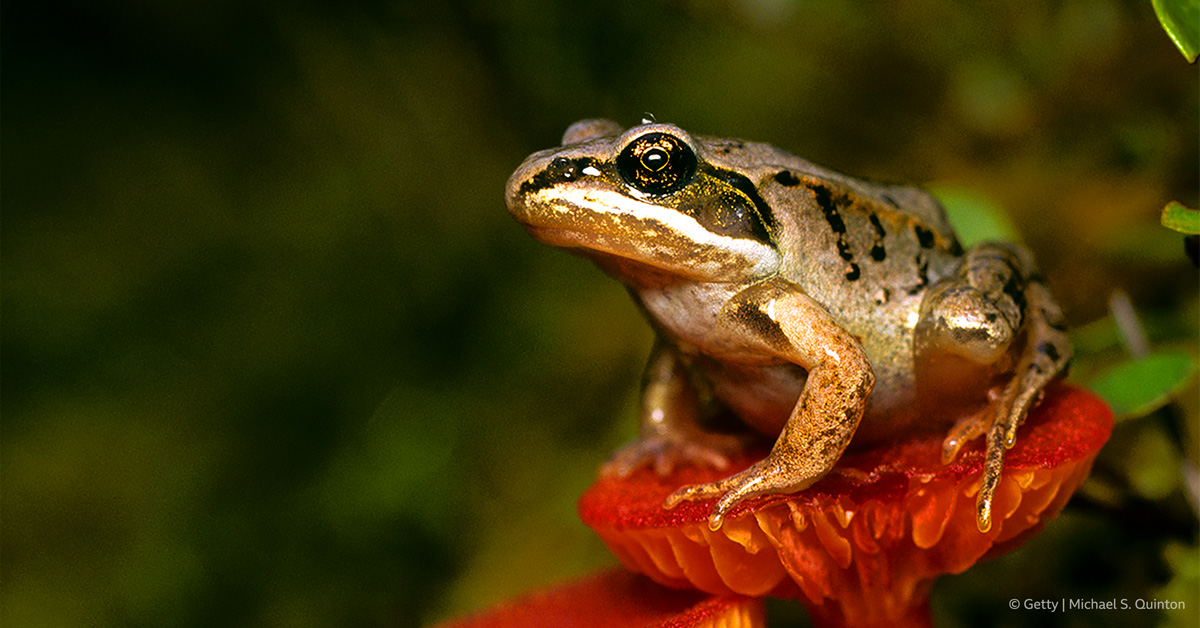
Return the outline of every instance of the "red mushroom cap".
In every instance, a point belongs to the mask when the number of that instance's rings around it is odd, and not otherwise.
[[[647,469],[625,478],[603,477],[582,496],[578,507],[583,521],[595,530],[624,565],[668,586],[753,596],[772,595],[802,598],[820,625],[928,625],[927,594],[933,579],[944,573],[960,573],[982,558],[1015,548],[1039,530],[1045,521],[1055,516],[1089,472],[1092,461],[1112,430],[1112,412],[1093,394],[1063,383],[1051,385],[1022,427],[1015,445],[1005,455],[1003,471],[993,504],[993,525],[987,533],[978,531],[974,506],[984,459],[982,443],[973,443],[948,465],[941,464],[942,434],[934,434],[843,457],[835,471],[809,489],[793,495],[767,496],[749,500],[732,510],[721,529],[713,533],[706,525],[714,500],[684,503],[669,511],[661,507],[665,498],[681,486],[717,480],[754,463],[754,459],[735,461],[732,469],[684,468],[665,478]]]
[[[765,624],[761,600],[735,595],[714,596],[695,591],[683,591],[664,588],[640,575],[620,570],[611,570],[553,588],[537,592],[494,608],[483,614],[463,620],[442,624],[437,628],[762,628]]]

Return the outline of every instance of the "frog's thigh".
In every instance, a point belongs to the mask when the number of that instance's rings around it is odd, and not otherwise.
[[[1030,264],[1018,250],[1004,245],[987,243],[974,247],[965,254],[956,274],[941,281],[931,288],[922,301],[919,321],[914,331],[915,345],[918,356],[942,352],[960,356],[980,365],[992,364],[1002,359],[1021,326],[1024,306],[1024,270]]]

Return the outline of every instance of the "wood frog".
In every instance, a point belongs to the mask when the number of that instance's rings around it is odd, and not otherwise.
[[[657,339],[645,372],[639,438],[616,453],[602,472],[626,475],[647,464],[665,474],[681,463],[723,466],[757,434],[775,441],[765,459],[720,481],[681,488],[664,505],[718,497],[708,523],[715,531],[735,504],[753,496],[799,492],[828,474],[848,447],[865,448],[929,431],[944,433],[943,462],[950,463],[967,442],[986,434],[985,464],[977,500],[977,526],[986,533],[1005,452],[1044,386],[1063,371],[1071,355],[1063,315],[1025,249],[1006,243],[982,243],[963,251],[938,201],[920,189],[862,181],[828,170],[766,144],[692,135],[676,126],[648,121],[627,130],[608,120],[584,120],[567,129],[561,146],[532,154],[509,179],[505,196],[509,211],[539,241],[586,256],[626,286],[655,329]],[[723,429],[732,417],[743,430]]]

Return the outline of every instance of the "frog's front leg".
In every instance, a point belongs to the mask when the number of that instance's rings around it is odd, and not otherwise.
[[[617,451],[601,469],[601,474],[627,477],[640,467],[651,465],[659,475],[669,475],[675,467],[694,464],[724,469],[729,465],[729,457],[742,452],[751,445],[752,438],[745,435],[725,434],[706,429],[702,424],[707,412],[689,368],[673,345],[659,339],[655,344],[643,375],[639,435],[636,440]]]
[[[797,492],[810,486],[831,470],[849,443],[862,417],[867,399],[874,385],[874,373],[860,343],[836,322],[826,309],[807,295],[796,284],[774,277],[739,293],[722,308],[719,324],[728,325],[755,348],[807,369],[807,378],[798,400],[769,455],[747,469],[723,480],[683,488],[668,497],[664,506],[670,508],[682,502],[721,496],[709,518],[709,527],[715,531],[721,526],[724,516],[741,501],[759,495]]]
[[[920,319],[914,332],[918,360],[929,360],[938,352],[956,355],[978,365],[1009,371],[1013,374],[985,408],[958,421],[943,441],[943,463],[951,462],[966,442],[987,433],[984,473],[977,499],[977,527],[984,532],[990,529],[991,504],[1000,477],[1005,450],[1013,446],[1017,430],[1044,387],[1065,368],[1071,354],[1063,314],[1038,275],[1029,254],[1022,249],[998,243],[982,243],[965,254],[956,275],[935,285],[922,301]],[[1016,352],[1011,345],[1021,332],[1025,334]]]

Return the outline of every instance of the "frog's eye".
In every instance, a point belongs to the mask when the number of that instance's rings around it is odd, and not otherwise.
[[[620,174],[629,185],[644,193],[658,195],[670,193],[680,188],[690,180],[696,169],[696,155],[688,145],[677,137],[660,131],[643,135],[633,140],[620,154],[617,159],[617,164]]]

